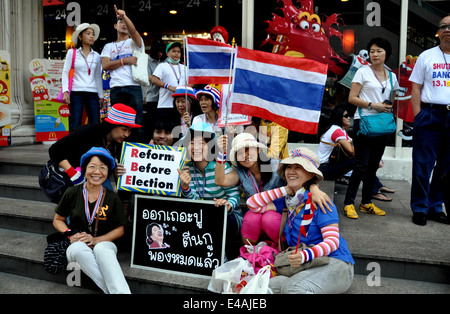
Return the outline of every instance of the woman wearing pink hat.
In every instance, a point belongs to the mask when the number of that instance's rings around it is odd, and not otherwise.
[[[122,144],[131,134],[131,130],[142,126],[135,124],[136,115],[136,111],[131,107],[121,104],[116,104],[111,109],[104,123],[100,124],[90,124],[79,127],[71,133],[58,141],[51,146],[49,150],[50,159],[59,165],[75,185],[84,181],[80,171],[75,169],[80,166],[80,157],[93,147],[102,147],[108,150],[113,157],[118,160],[121,152]],[[124,166],[118,163],[115,171],[116,175],[121,175],[125,173]]]
[[[78,26],[72,36],[72,41],[78,49],[71,49],[67,52],[62,77],[62,85],[64,94],[63,99],[64,103],[68,104],[70,109],[69,127],[70,133],[82,124],[82,120],[83,110],[85,110],[90,123],[100,123],[100,105],[103,105],[103,95],[102,68],[100,55],[92,49],[94,42],[99,38],[100,30],[99,25],[84,23]],[[69,91],[69,72],[73,71],[73,78],[72,89]],[[72,70],[72,61],[75,53],[74,66]]]

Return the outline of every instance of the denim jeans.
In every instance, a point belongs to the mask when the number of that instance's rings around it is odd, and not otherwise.
[[[270,279],[269,286],[272,290],[274,294],[341,294],[346,292],[351,287],[354,275],[354,265],[330,256],[328,265],[321,266],[304,270],[290,277],[282,276],[276,276]]]
[[[373,137],[369,137],[357,135],[354,140],[356,161],[345,196],[344,205],[350,205],[354,204],[361,180],[363,182],[362,193],[362,204],[366,204],[371,203],[374,188],[376,180],[376,173],[379,167],[379,164],[384,153],[388,139],[388,135]],[[356,135],[359,130],[359,119],[356,119],[354,123],[354,132]]]
[[[115,244],[111,242],[106,241],[99,243],[92,249],[82,242],[73,242],[68,248],[66,254],[69,263],[74,262],[78,263],[82,271],[93,280],[98,287],[106,294],[130,294],[131,292],[123,274],[119,263],[117,259],[117,248]]]
[[[432,213],[442,212],[442,206],[444,199],[444,191],[448,192],[448,187],[443,180],[444,176],[450,172],[450,111],[446,111],[428,108],[423,108],[414,120],[413,138],[412,169],[411,199],[410,204],[413,212]],[[449,213],[449,208],[446,212]]]
[[[96,124],[100,123],[100,111],[99,98],[97,93],[87,92],[80,92],[72,91],[70,97],[70,103],[69,107],[70,111],[69,124],[69,132],[71,132],[75,129],[82,125],[83,110],[85,110],[88,118],[88,123]]]
[[[142,126],[142,128],[134,129],[132,135],[135,140],[140,141],[144,139],[144,127],[143,104],[143,95],[142,90],[140,86],[124,86],[122,87],[115,87],[111,89],[110,94],[110,100],[112,106],[119,103],[132,107],[136,112],[136,121],[135,123]]]

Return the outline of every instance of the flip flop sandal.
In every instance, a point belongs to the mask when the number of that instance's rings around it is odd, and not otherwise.
[[[380,201],[384,201],[387,202],[392,201],[392,198],[387,197],[387,196],[382,193],[379,193],[374,195],[373,194],[372,198]]]
[[[389,188],[385,186],[384,186],[379,189],[381,192],[390,193],[395,193],[395,190]]]

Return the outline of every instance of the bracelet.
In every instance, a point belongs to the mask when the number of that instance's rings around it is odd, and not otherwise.
[[[372,102],[369,102],[368,106],[367,107],[368,110],[371,110],[372,109],[371,104],[372,106]]]
[[[169,89],[170,85],[166,83],[165,82],[164,87],[165,89]]]
[[[124,58],[120,59],[122,67],[123,65],[124,67],[124,59],[122,59]]]
[[[187,193],[188,192],[191,190],[189,186],[187,189],[183,188],[182,184],[181,187],[182,191]]]

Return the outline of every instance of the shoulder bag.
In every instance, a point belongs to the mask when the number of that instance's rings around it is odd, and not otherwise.
[[[322,141],[321,142],[328,145],[333,146],[333,149],[329,157],[329,159],[328,163],[331,164],[339,164],[345,162],[353,157],[343,148],[343,146],[339,143],[334,144]]]
[[[137,65],[132,65],[132,74],[133,80],[141,85],[145,86],[149,86],[150,84],[149,80],[148,67],[148,56],[145,52],[144,46],[139,49],[133,41],[133,47],[137,49],[133,49],[133,56],[138,58],[137,59]]]
[[[69,72],[69,83],[68,88],[69,96],[72,89],[74,72],[74,67],[76,55],[76,49],[73,49],[72,63],[71,68]],[[56,101],[63,103],[64,94],[63,89],[63,87],[61,87],[61,89],[59,93],[56,98]]]
[[[373,137],[385,135],[389,135],[396,131],[396,125],[395,118],[392,111],[388,113],[379,113],[371,115],[363,116],[361,112],[362,112],[361,107],[359,107],[358,110],[360,117],[360,129],[357,134],[369,137]],[[391,71],[387,71],[389,72],[391,88],[391,100],[393,103],[393,90],[392,75]]]
[[[52,203],[58,204],[68,187],[74,186],[68,175],[63,172],[59,170],[59,165],[55,162],[50,159],[40,172],[38,176],[39,184],[43,191],[47,196]]]
[[[71,231],[63,233],[57,232],[47,236],[47,246],[44,253],[44,270],[53,275],[57,275],[67,268],[68,263],[66,254],[67,248],[71,245],[69,237],[77,232]],[[98,227],[99,215],[99,210],[98,210],[96,214],[96,219],[95,230],[93,236],[96,237]],[[101,208],[102,207],[106,192],[106,190],[103,186],[103,193],[99,209]]]

